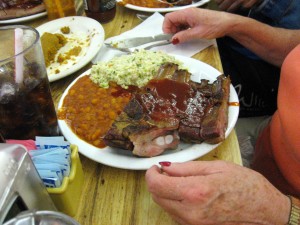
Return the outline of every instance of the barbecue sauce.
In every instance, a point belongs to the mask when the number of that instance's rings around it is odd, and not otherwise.
[[[167,79],[163,79],[161,80],[154,80],[150,81],[147,87],[151,89],[159,97],[157,104],[162,108],[166,106],[167,106],[167,104],[161,105],[159,103],[159,99],[164,99],[169,102],[170,102],[172,106],[177,108],[181,111],[185,111],[187,107],[187,103],[186,98],[191,97],[190,94],[190,86],[186,83],[181,83],[173,80]],[[161,109],[161,111],[166,111],[162,109]]]
[[[228,105],[231,106],[240,106],[239,102],[229,102]]]
[[[149,115],[151,119],[160,121],[169,118],[181,118],[181,122],[187,125],[195,126],[195,124],[199,124],[201,120],[205,114],[208,107],[212,103],[210,99],[205,97],[200,91],[193,90],[189,84],[184,82],[178,82],[173,80],[167,79],[162,79],[158,80],[151,80],[144,89],[145,91],[134,96],[140,102],[143,107],[145,114]]]

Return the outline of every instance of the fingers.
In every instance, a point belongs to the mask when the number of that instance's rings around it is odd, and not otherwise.
[[[148,185],[148,188],[150,193],[154,193],[160,197],[168,199],[173,200],[179,201],[182,200],[182,189],[180,189],[180,184],[182,179],[186,179],[183,177],[178,179],[178,178],[171,177],[167,175],[161,173],[161,170],[156,166],[152,166],[151,168],[147,170],[146,175],[146,181]]]
[[[157,166],[153,166],[147,170],[146,175],[146,180],[148,187],[149,193],[155,194],[159,197],[167,199],[172,200],[180,201],[184,199],[189,199],[193,201],[197,199],[207,195],[210,191],[214,189],[211,184],[217,182],[218,177],[221,177],[221,173],[224,173],[224,171],[235,170],[234,164],[227,163],[222,161],[212,162],[198,162],[177,163],[162,167],[163,173]],[[214,176],[218,174],[218,176]]]
[[[227,7],[226,11],[229,12],[233,12],[240,8],[242,4],[240,1],[236,1],[232,3],[232,4]]]
[[[239,0],[221,0],[223,1],[219,1],[218,5],[220,10],[226,11],[230,11],[231,12],[235,10],[240,7],[240,6],[242,2]]]
[[[224,11],[233,12],[240,8],[241,7],[246,8],[244,9],[249,9],[254,6],[254,5],[260,1],[261,0],[216,0],[214,1],[218,4],[219,8],[220,9]]]
[[[178,43],[177,41],[176,44],[181,43],[182,43],[193,40],[198,39],[204,38],[205,39],[209,39],[216,38],[216,35],[219,35],[214,33],[212,34],[208,33],[208,31],[204,31],[205,28],[201,28],[200,26],[198,27],[191,28],[184,30],[182,30],[178,32],[173,36],[172,40],[177,39],[178,39]]]
[[[163,22],[163,26],[162,29],[164,33],[176,33],[189,27],[189,25],[185,17],[185,13],[184,15],[181,11],[176,11],[178,12],[169,13],[165,15],[165,18]]]
[[[249,0],[247,1],[243,4],[244,9],[245,8],[250,8],[254,6],[256,4],[260,2],[260,0]]]
[[[231,167],[235,167],[235,165],[227,163],[223,161],[212,161],[208,162],[204,161],[190,161],[192,162],[180,163],[173,163],[168,167],[163,167],[163,171],[167,173],[168,175],[173,176],[181,177],[194,176],[205,176],[218,173],[222,173],[231,169]]]

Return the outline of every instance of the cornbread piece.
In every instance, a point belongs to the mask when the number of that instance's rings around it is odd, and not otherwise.
[[[67,42],[66,38],[61,34],[56,33],[54,34],[53,34],[46,32],[41,36],[41,40],[42,48],[43,52],[46,66],[47,68],[54,60],[56,55],[60,48],[62,48]]]

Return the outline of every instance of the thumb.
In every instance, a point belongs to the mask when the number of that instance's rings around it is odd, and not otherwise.
[[[181,43],[188,42],[188,41],[197,39],[202,38],[200,34],[197,30],[193,28],[191,28],[184,30],[180,31],[175,34],[174,35],[172,39],[172,43],[177,43],[175,44]],[[177,38],[177,41],[173,41],[176,40]]]

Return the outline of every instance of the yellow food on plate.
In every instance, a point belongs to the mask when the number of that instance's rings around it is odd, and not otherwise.
[[[41,36],[41,40],[42,48],[43,52],[46,66],[47,68],[54,60],[56,55],[60,48],[62,48],[67,42],[66,37],[65,39],[64,35],[58,33],[54,34],[46,32]]]
[[[67,70],[74,66],[87,52],[88,47],[90,44],[91,40],[90,36],[82,32],[75,29],[72,29],[68,26],[62,26],[57,32],[53,33],[46,32],[41,35],[41,42],[48,76],[55,75]]]

